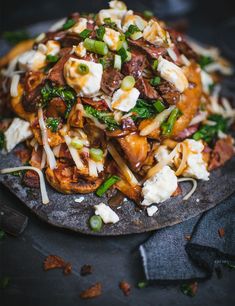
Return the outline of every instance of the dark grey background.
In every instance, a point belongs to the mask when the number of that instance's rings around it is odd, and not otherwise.
[[[198,294],[193,298],[186,297],[180,292],[178,284],[168,286],[156,285],[140,290],[135,287],[138,282],[144,278],[140,257],[138,251],[138,246],[148,238],[151,234],[146,234],[109,238],[94,238],[54,228],[39,220],[32,214],[2,186],[0,186],[0,204],[4,203],[24,213],[29,216],[29,224],[24,234],[19,239],[8,236],[0,243],[0,276],[11,276],[11,282],[7,289],[0,291],[0,305],[7,306],[28,306],[100,305],[167,305],[193,305],[197,306],[210,305],[235,305],[234,291],[235,274],[225,269],[222,280],[218,280],[215,276],[210,280],[199,284]],[[9,0],[0,0],[0,32],[18,29],[31,24],[46,20],[59,18],[73,11],[96,11],[103,7],[106,1],[97,0],[89,1],[69,0],[60,1],[42,0],[38,1],[26,0],[17,1]],[[195,0],[193,9],[184,16],[189,22],[188,33],[192,36],[205,42],[216,44],[220,46],[225,35],[230,41],[235,41],[234,33],[227,33],[221,37],[221,24],[235,16],[234,0],[217,1],[207,0]],[[66,277],[59,271],[43,272],[42,265],[44,258],[50,254],[58,254],[73,264],[73,274]],[[101,298],[83,302],[79,297],[79,292],[97,281],[102,281],[104,292]],[[124,297],[118,287],[119,281],[124,279],[131,283],[133,287],[130,297]],[[153,8],[154,3],[162,1],[138,1],[132,0],[127,2],[131,8]],[[94,272],[91,276],[83,277],[79,275],[80,267],[84,264],[93,264]],[[162,12],[161,7],[158,7],[158,12]],[[173,16],[167,16],[169,20]],[[176,19],[183,17],[179,15]]]

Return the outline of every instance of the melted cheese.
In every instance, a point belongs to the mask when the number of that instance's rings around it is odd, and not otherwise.
[[[105,29],[105,33],[103,37],[103,41],[108,45],[109,49],[113,51],[117,50],[120,46],[120,40],[121,34],[113,29],[107,28]]]
[[[159,59],[159,61],[157,69],[160,74],[161,77],[174,85],[179,92],[183,92],[184,90],[188,88],[188,81],[182,69],[173,63],[167,60],[160,56]]]
[[[164,166],[159,172],[147,180],[145,182],[142,189],[142,195],[144,199],[141,204],[145,206],[148,206],[154,203],[160,203],[170,198],[171,195],[173,194],[177,187],[177,176],[176,176],[174,171],[168,166]]]
[[[140,94],[139,90],[135,88],[130,89],[132,90],[127,91],[121,90],[123,89],[118,89],[114,94],[112,100],[112,104],[111,104],[113,109],[117,109],[121,111],[127,112],[133,108],[136,104],[138,98]]]
[[[69,58],[64,67],[64,76],[66,80],[68,85],[72,87],[76,91],[79,96],[92,96],[96,94],[100,90],[102,77],[103,69],[102,65],[92,62],[73,58]],[[83,75],[79,74],[78,69],[77,69],[79,64],[84,64],[88,66],[89,70],[88,74]]]
[[[109,206],[104,204],[105,203],[101,203],[99,204],[94,206],[95,210],[95,214],[100,216],[105,224],[110,223],[117,223],[119,221],[119,217],[118,216]]]
[[[166,30],[164,30],[158,22],[154,20],[150,20],[146,27],[145,28],[143,34],[144,39],[153,44],[158,46],[165,45],[171,45],[171,42],[169,34]]]

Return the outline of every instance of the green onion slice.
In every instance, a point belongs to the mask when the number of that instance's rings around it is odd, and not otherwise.
[[[106,55],[108,53],[108,49],[107,45],[103,42],[100,41],[87,38],[86,38],[84,42],[84,46],[88,51],[96,53],[102,55]]]
[[[122,62],[121,56],[116,54],[115,53],[114,60],[114,68],[120,70],[121,70]]]
[[[166,108],[164,104],[161,100],[156,100],[158,101],[154,102],[154,104],[153,104],[156,109],[159,113],[163,111],[164,109],[165,111],[165,107]]]
[[[70,145],[76,149],[82,149],[84,145],[82,141],[80,139],[76,138],[74,138],[74,140],[73,138],[70,144]]]
[[[158,60],[154,60],[153,64],[152,65],[153,70],[156,70],[158,66]]]
[[[158,76],[155,77],[150,80],[150,84],[153,86],[156,86],[160,84],[161,80],[162,79]]]
[[[126,90],[126,91],[130,90],[134,87],[135,83],[135,80],[133,76],[126,76],[122,81],[121,85],[121,89]]]
[[[89,38],[89,36],[92,31],[88,29],[84,29],[80,34],[79,32],[79,36],[83,39],[86,39],[88,36]]]
[[[103,223],[103,222],[101,217],[97,215],[93,215],[89,220],[89,223],[91,228],[94,232],[98,232],[102,229]]]
[[[118,176],[114,175],[113,176],[109,177],[106,181],[102,183],[98,189],[96,191],[96,195],[100,197],[113,185],[121,179]]]
[[[75,25],[76,21],[72,19],[68,19],[64,24],[64,25],[62,26],[63,30],[66,30],[70,28],[74,25]]]
[[[97,162],[102,161],[103,157],[103,151],[100,149],[92,148],[89,150],[90,156],[93,160]]]
[[[80,63],[77,68],[78,73],[82,75],[85,75],[89,73],[89,68],[86,64],[82,63]]]
[[[167,121],[168,122],[163,123],[161,127],[162,127],[162,134],[166,136],[169,136],[172,132],[174,125],[177,119],[181,114],[180,110],[178,108],[174,108],[176,109],[173,109]]]

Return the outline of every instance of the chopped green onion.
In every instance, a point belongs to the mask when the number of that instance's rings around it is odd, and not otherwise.
[[[133,76],[126,76],[122,81],[121,85],[121,89],[126,90],[126,91],[130,90],[134,87],[135,83],[135,80]]]
[[[51,55],[49,53],[46,57],[46,61],[50,63],[55,63],[59,60],[59,56],[55,55]]]
[[[156,109],[159,113],[163,111],[164,109],[165,111],[165,107],[166,108],[164,104],[161,100],[156,100],[158,101],[154,102],[154,104],[153,104]]]
[[[73,148],[78,149],[82,149],[84,145],[82,141],[80,139],[76,138],[72,139],[72,140],[70,144]]]
[[[106,181],[102,183],[98,189],[96,191],[96,195],[100,197],[113,185],[118,181],[121,179],[117,176],[113,175],[114,176],[109,177]]]
[[[158,60],[154,60],[153,64],[152,65],[153,70],[156,70],[158,66]]]
[[[208,56],[200,56],[199,61],[198,60],[200,67],[201,65],[202,70],[203,69],[208,65],[214,62],[214,59],[212,57]]]
[[[142,281],[137,284],[138,288],[142,289],[148,286],[148,281]]]
[[[89,38],[89,36],[92,31],[88,29],[84,29],[80,34],[79,32],[79,36],[83,39],[86,39],[88,36]]]
[[[103,222],[101,217],[97,215],[93,215],[89,220],[89,223],[91,228],[94,232],[98,232],[102,229],[103,223]]]
[[[78,73],[82,75],[85,75],[89,73],[89,69],[88,65],[84,64],[85,63],[80,63],[77,68]]]
[[[111,18],[104,18],[104,20],[103,20],[106,26],[107,26],[113,29],[117,29],[117,27],[116,23],[111,20]]]
[[[89,150],[90,156],[93,160],[97,162],[102,161],[103,157],[103,151],[100,149],[92,148]]]
[[[60,120],[56,118],[50,117],[49,118],[48,117],[46,121],[46,125],[53,133],[57,132],[59,124],[60,124]]]
[[[76,21],[72,19],[68,19],[64,24],[62,27],[63,30],[66,30],[70,28],[74,25],[75,25]]]
[[[119,49],[117,53],[121,56],[122,62],[123,64],[128,58],[128,51],[123,47]]]
[[[150,80],[150,84],[153,86],[156,86],[160,84],[161,80],[162,79],[158,76],[155,77]]]
[[[96,53],[102,55],[106,55],[108,53],[108,49],[107,45],[103,42],[87,38],[86,38],[84,42],[84,46],[88,51]]]
[[[143,16],[148,19],[149,19],[154,16],[154,13],[153,12],[149,10],[145,10],[143,13]]]
[[[128,50],[128,44],[126,40],[124,42],[123,40],[122,47],[123,48],[126,50]]]
[[[100,26],[96,31],[96,35],[99,40],[103,40],[103,39],[105,32],[105,27],[104,26]]]
[[[173,129],[175,123],[177,119],[181,114],[180,110],[178,108],[174,108],[176,109],[173,109],[167,121],[168,122],[163,123],[161,127],[162,127],[162,134],[166,136],[169,136],[171,133]]]
[[[139,39],[143,36],[142,32],[138,31],[139,32],[136,32],[129,37],[133,40],[137,40]]]
[[[131,35],[137,32],[140,32],[140,29],[135,25],[131,25],[127,28],[129,29],[125,32],[125,36],[128,38],[132,36]]]
[[[121,70],[122,62],[121,56],[116,54],[115,53],[114,60],[114,68],[120,70]]]

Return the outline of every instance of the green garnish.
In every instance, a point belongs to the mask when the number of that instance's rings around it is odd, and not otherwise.
[[[72,144],[70,145],[76,149],[80,149],[79,150],[83,148],[84,145],[82,141],[81,140],[77,138],[73,138],[70,144]]]
[[[215,123],[215,125],[203,125],[197,132],[193,134],[193,139],[196,140],[200,140],[200,139],[204,140],[208,143],[210,143],[213,139],[217,137],[219,131],[226,132],[228,127],[228,119],[223,118],[222,116],[218,114],[213,114],[215,115],[210,115],[208,118],[208,120],[216,122]]]
[[[152,65],[153,70],[156,70],[158,66],[158,60],[154,60],[153,64]]]
[[[3,38],[9,43],[13,45],[14,45],[24,40],[26,40],[30,38],[30,37],[27,31],[23,30],[19,30],[21,31],[16,31],[12,32],[8,31],[3,33]]]
[[[104,193],[112,186],[121,179],[118,176],[114,175],[110,177],[106,180],[106,181],[102,183],[98,189],[96,191],[96,195],[100,197],[103,196]]]
[[[154,13],[153,12],[149,10],[145,10],[143,13],[143,16],[147,19],[149,19],[154,16]]]
[[[60,123],[60,120],[56,118],[50,117],[48,118],[47,118],[46,122],[46,126],[54,133],[58,131],[58,127]]]
[[[178,108],[174,108],[176,109],[173,109],[167,121],[162,124],[161,126],[162,130],[162,134],[165,136],[169,136],[172,132],[174,125],[176,121],[181,114],[180,110]]]
[[[88,38],[87,37],[84,41],[84,46],[88,51],[96,53],[102,55],[106,55],[108,53],[108,49],[107,45],[103,42],[96,40]]]
[[[72,19],[69,19],[63,24],[62,29],[65,30],[66,30],[70,28],[75,25],[76,21]]]
[[[157,112],[156,108],[155,108],[154,104],[150,103],[143,99],[138,99],[136,104],[134,108],[129,111],[133,113],[134,114],[132,116],[133,120],[140,119],[145,119],[153,117]]]
[[[98,39],[99,40],[103,40],[103,39],[105,32],[105,27],[104,26],[100,26],[96,31],[96,36]]]
[[[6,276],[4,278],[3,276],[0,280],[0,287],[1,289],[5,289],[9,284],[10,280],[10,277]]]
[[[89,223],[91,228],[94,232],[98,232],[102,229],[103,223],[103,222],[101,217],[97,215],[93,215],[89,220]]]
[[[133,34],[137,32],[140,32],[140,29],[135,25],[130,25],[128,28],[128,29],[125,33],[126,38],[128,38]]]
[[[80,63],[77,68],[78,73],[81,75],[85,75],[89,73],[89,69],[88,65],[81,63]]]
[[[161,112],[166,108],[164,104],[161,100],[156,100],[158,101],[154,102],[154,104],[153,104],[157,111],[158,112],[160,113]]]
[[[4,148],[5,144],[5,136],[3,132],[0,132],[0,150]]]
[[[147,287],[149,283],[147,282],[149,281],[142,281],[137,284],[138,288],[142,289]]]
[[[121,89],[125,91],[131,90],[135,85],[135,79],[134,77],[130,75],[131,76],[128,76],[124,77],[124,78],[121,83]]]
[[[116,30],[117,28],[117,27],[116,23],[111,20],[111,18],[104,18],[104,20],[103,20],[105,25],[108,26],[108,27]]]
[[[112,113],[111,113],[104,111],[99,111],[92,107],[88,105],[84,105],[84,108],[87,114],[99,120],[100,122],[105,124],[108,130],[114,130],[118,128],[119,126],[117,122],[115,120]]]
[[[91,159],[92,159],[97,162],[102,161],[103,159],[103,157],[104,155],[102,150],[98,148],[91,148],[89,151]]]
[[[51,55],[49,53],[46,57],[46,61],[50,63],[55,63],[59,60],[59,56],[55,55]]]
[[[214,59],[212,57],[208,56],[200,56],[199,60],[199,64],[203,70],[207,65],[208,65],[214,62]]]
[[[195,296],[197,289],[197,283],[195,282],[196,283],[188,284],[182,284],[180,287],[180,291],[181,289],[182,293],[188,296],[193,297]]]
[[[127,61],[131,60],[131,53],[128,51],[123,47],[121,47],[117,52],[119,56],[120,54],[122,61],[122,63]]]
[[[52,86],[48,81],[43,88],[41,90],[42,103],[43,107],[46,107],[47,105],[51,100],[52,99],[56,97],[59,97],[65,102],[66,106],[65,118],[67,118],[69,113],[70,112],[72,107],[76,100],[76,95],[75,91],[71,88],[67,86],[58,86],[60,87]]]
[[[0,230],[0,240],[2,240],[5,236],[5,232],[2,230]]]
[[[80,34],[79,32],[79,36],[83,39],[84,39],[88,38],[90,34],[92,31],[88,29],[84,29]]]
[[[156,86],[160,84],[161,80],[162,79],[158,76],[155,77],[150,80],[150,84],[153,86]]]

